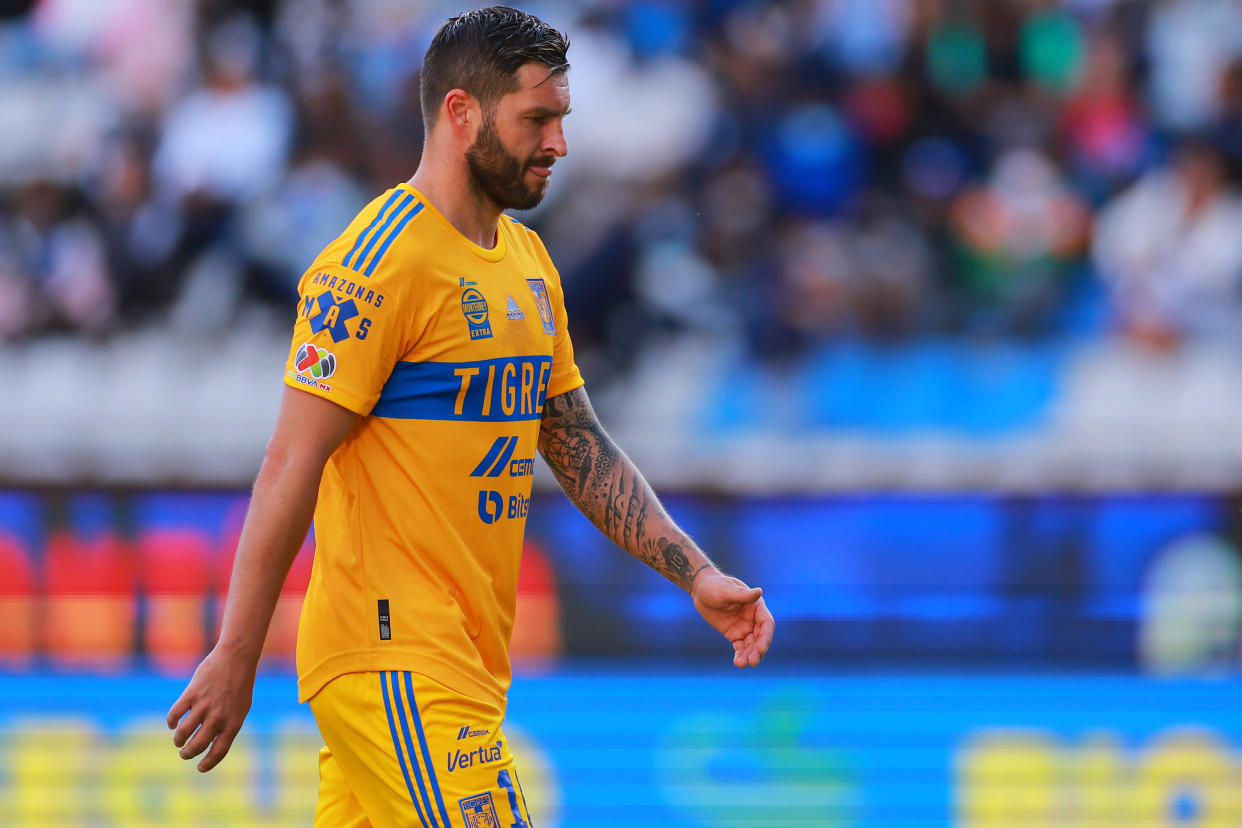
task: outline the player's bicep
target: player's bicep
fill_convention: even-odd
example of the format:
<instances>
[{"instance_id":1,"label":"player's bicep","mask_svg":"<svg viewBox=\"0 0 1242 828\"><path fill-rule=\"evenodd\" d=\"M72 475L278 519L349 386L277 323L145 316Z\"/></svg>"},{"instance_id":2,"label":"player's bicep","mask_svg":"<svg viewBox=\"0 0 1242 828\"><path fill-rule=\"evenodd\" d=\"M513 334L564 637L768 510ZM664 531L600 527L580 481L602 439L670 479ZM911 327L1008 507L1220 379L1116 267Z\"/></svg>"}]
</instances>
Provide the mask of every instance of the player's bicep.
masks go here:
<instances>
[{"instance_id":1,"label":"player's bicep","mask_svg":"<svg viewBox=\"0 0 1242 828\"><path fill-rule=\"evenodd\" d=\"M287 387L282 397L276 425L268 447L269 456L305 458L307 462L321 466L344 440L362 418L360 414L327 399Z\"/></svg>"}]
</instances>

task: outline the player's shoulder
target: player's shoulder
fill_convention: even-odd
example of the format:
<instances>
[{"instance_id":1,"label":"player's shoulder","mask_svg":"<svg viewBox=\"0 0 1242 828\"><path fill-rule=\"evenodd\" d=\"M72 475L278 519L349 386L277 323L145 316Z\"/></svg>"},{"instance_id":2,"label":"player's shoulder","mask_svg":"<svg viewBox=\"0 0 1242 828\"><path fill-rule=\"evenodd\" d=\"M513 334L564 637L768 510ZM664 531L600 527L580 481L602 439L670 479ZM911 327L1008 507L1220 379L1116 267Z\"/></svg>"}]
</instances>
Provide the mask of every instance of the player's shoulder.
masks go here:
<instances>
[{"instance_id":1,"label":"player's shoulder","mask_svg":"<svg viewBox=\"0 0 1242 828\"><path fill-rule=\"evenodd\" d=\"M425 216L425 203L420 193L405 185L399 185L380 194L362 209L339 236L324 249L311 267L310 271L329 271L335 275L365 283L384 283L389 290L395 288L394 277L416 272L420 257L436 246L427 243L425 223L418 221Z\"/></svg>"},{"instance_id":2,"label":"player's shoulder","mask_svg":"<svg viewBox=\"0 0 1242 828\"><path fill-rule=\"evenodd\" d=\"M522 246L539 258L551 265L550 256L539 234L534 230L528 227L519 220L507 214L502 214L500 221L509 226L511 230L511 235L517 245Z\"/></svg>"},{"instance_id":3,"label":"player's shoulder","mask_svg":"<svg viewBox=\"0 0 1242 828\"><path fill-rule=\"evenodd\" d=\"M366 278L382 277L385 273L393 271L392 264L409 265L411 259L416 259L427 247L416 240L426 233L425 211L426 205L421 193L405 185L399 185L378 196L363 210L342 235L334 253L339 255L340 264Z\"/></svg>"}]
</instances>

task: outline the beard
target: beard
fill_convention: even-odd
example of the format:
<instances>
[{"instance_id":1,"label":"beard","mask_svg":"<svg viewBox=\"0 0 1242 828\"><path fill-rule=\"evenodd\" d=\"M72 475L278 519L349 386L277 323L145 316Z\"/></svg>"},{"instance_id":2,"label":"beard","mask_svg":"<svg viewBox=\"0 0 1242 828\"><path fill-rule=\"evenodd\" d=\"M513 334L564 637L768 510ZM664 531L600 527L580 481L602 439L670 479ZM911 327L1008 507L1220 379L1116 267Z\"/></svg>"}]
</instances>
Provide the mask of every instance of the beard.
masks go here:
<instances>
[{"instance_id":1,"label":"beard","mask_svg":"<svg viewBox=\"0 0 1242 828\"><path fill-rule=\"evenodd\" d=\"M525 174L529 166L548 166L554 160L549 157L533 158L524 163L509 152L494 129L492 119L488 118L475 141L465 152L473 188L502 209L525 210L531 209L541 202L547 190L548 180L544 178L532 188L525 183Z\"/></svg>"}]
</instances>

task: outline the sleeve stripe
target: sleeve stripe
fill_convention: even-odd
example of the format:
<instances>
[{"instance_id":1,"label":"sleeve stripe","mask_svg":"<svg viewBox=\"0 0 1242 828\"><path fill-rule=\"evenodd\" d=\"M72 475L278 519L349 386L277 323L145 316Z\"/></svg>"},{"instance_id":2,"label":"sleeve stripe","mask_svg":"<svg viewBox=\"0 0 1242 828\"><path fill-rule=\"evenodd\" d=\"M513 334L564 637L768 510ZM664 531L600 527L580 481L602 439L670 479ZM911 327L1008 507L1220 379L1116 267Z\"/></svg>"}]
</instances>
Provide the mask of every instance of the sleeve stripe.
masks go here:
<instances>
[{"instance_id":1,"label":"sleeve stripe","mask_svg":"<svg viewBox=\"0 0 1242 828\"><path fill-rule=\"evenodd\" d=\"M406 194L388 214L383 223L371 236L364 247L355 257L353 263L350 267L356 271L360 271L363 264L367 259L379 239L388 229L400 213L415 197L411 194Z\"/></svg>"},{"instance_id":2,"label":"sleeve stripe","mask_svg":"<svg viewBox=\"0 0 1242 828\"><path fill-rule=\"evenodd\" d=\"M381 246L370 263L363 272L364 277L370 277L392 242L402 231L408 222L423 209L423 203L419 202L414 205L401 219L389 233Z\"/></svg>"},{"instance_id":3,"label":"sleeve stripe","mask_svg":"<svg viewBox=\"0 0 1242 828\"><path fill-rule=\"evenodd\" d=\"M381 220L385 217L401 195L399 190L393 193L377 213L376 217L372 221L362 233L357 238L353 246L343 260L342 264L347 267L355 267L349 263L352 256L353 258L367 237Z\"/></svg>"}]
</instances>

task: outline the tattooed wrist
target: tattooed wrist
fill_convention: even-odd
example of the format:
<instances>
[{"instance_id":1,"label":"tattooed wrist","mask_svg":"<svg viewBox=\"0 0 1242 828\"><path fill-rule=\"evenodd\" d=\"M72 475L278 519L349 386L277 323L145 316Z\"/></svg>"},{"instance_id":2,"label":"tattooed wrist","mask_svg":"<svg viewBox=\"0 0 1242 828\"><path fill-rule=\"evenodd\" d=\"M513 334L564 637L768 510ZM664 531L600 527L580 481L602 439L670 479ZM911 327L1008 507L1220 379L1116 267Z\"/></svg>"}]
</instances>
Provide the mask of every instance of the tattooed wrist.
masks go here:
<instances>
[{"instance_id":1,"label":"tattooed wrist","mask_svg":"<svg viewBox=\"0 0 1242 828\"><path fill-rule=\"evenodd\" d=\"M690 576L687 586L688 591L693 589L693 586L698 577L704 570L715 570L715 565L709 562L702 565L695 570Z\"/></svg>"}]
</instances>

